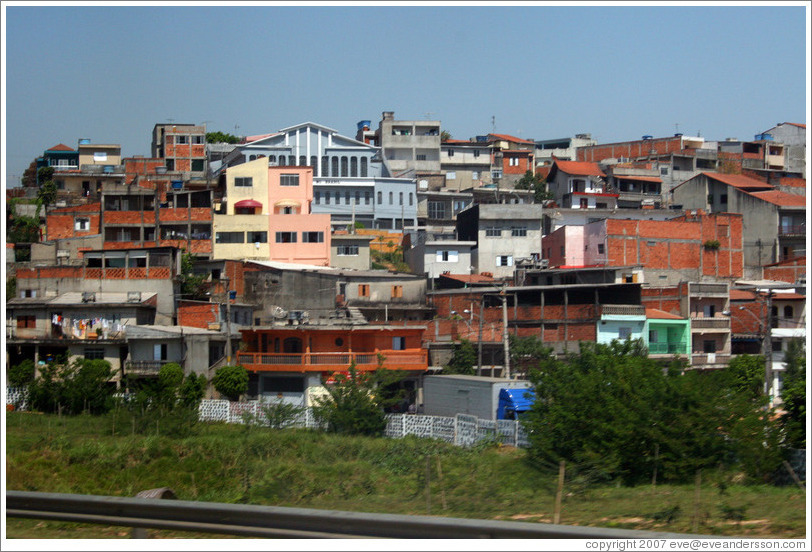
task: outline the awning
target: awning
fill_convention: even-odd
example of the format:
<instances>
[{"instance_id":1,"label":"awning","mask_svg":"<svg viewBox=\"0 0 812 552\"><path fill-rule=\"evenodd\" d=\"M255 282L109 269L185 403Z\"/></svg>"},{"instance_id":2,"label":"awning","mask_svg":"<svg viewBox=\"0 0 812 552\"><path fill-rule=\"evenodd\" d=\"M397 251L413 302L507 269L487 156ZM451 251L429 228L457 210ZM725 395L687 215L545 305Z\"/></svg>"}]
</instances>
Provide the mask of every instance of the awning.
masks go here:
<instances>
[{"instance_id":1,"label":"awning","mask_svg":"<svg viewBox=\"0 0 812 552\"><path fill-rule=\"evenodd\" d=\"M252 199L245 199L247 200L242 200L235 203L234 206L236 208L262 208L262 204L259 202Z\"/></svg>"},{"instance_id":2,"label":"awning","mask_svg":"<svg viewBox=\"0 0 812 552\"><path fill-rule=\"evenodd\" d=\"M300 207L301 203L298 201L290 199L286 199L284 200L276 201L274 205L278 207Z\"/></svg>"}]
</instances>

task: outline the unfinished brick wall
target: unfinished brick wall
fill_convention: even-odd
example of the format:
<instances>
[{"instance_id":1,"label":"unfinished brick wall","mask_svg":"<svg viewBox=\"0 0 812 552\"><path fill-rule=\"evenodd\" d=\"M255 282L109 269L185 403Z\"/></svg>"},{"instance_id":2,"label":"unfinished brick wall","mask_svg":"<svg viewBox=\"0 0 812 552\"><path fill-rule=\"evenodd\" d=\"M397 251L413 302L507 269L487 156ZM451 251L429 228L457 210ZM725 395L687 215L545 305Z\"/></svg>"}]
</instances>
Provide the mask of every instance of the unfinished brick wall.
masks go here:
<instances>
[{"instance_id":1,"label":"unfinished brick wall","mask_svg":"<svg viewBox=\"0 0 812 552\"><path fill-rule=\"evenodd\" d=\"M611 144L579 147L577 151L577 161L598 162L610 158L618 158L622 157L633 158L645 157L651 155L662 155L681 151L681 139L676 137L662 139L642 140Z\"/></svg>"},{"instance_id":2,"label":"unfinished brick wall","mask_svg":"<svg viewBox=\"0 0 812 552\"><path fill-rule=\"evenodd\" d=\"M790 283L794 283L798 282L800 278L806 276L806 257L800 257L792 260L782 262L778 264L763 267L763 279L782 281Z\"/></svg>"},{"instance_id":3,"label":"unfinished brick wall","mask_svg":"<svg viewBox=\"0 0 812 552\"><path fill-rule=\"evenodd\" d=\"M178 324L184 326L190 326L204 329L208 329L210 323L215 323L220 321L220 312L219 314L220 305L215 303L205 303L181 301L178 306Z\"/></svg>"},{"instance_id":4,"label":"unfinished brick wall","mask_svg":"<svg viewBox=\"0 0 812 552\"><path fill-rule=\"evenodd\" d=\"M80 237L92 235L96 235L100 233L100 211L101 207L100 203L92 203L90 204L50 210L46 215L46 232L45 239L50 240ZM76 219L88 219L88 230L76 230Z\"/></svg>"}]
</instances>

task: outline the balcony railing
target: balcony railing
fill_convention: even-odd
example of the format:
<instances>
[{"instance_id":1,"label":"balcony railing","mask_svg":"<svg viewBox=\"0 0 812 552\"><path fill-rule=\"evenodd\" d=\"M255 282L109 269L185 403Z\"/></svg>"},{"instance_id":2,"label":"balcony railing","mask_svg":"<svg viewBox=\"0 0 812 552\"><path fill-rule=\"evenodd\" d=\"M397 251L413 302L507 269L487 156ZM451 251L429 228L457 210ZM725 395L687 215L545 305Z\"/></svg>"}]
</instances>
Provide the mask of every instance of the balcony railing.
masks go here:
<instances>
[{"instance_id":1,"label":"balcony railing","mask_svg":"<svg viewBox=\"0 0 812 552\"><path fill-rule=\"evenodd\" d=\"M723 331L730 331L730 318L691 318L691 326L692 330L699 329L711 329Z\"/></svg>"},{"instance_id":2,"label":"balcony railing","mask_svg":"<svg viewBox=\"0 0 812 552\"><path fill-rule=\"evenodd\" d=\"M648 348L649 354L669 354L667 355L683 354L687 355L688 353L686 344L682 343L649 343Z\"/></svg>"},{"instance_id":3,"label":"balcony railing","mask_svg":"<svg viewBox=\"0 0 812 552\"><path fill-rule=\"evenodd\" d=\"M606 304L601 306L601 315L616 315L639 316L645 316L645 307L638 305L612 305Z\"/></svg>"},{"instance_id":4,"label":"balcony railing","mask_svg":"<svg viewBox=\"0 0 812 552\"><path fill-rule=\"evenodd\" d=\"M691 355L691 366L698 368L707 367L720 368L726 366L729 362L731 355L726 353L700 353Z\"/></svg>"},{"instance_id":5,"label":"balcony railing","mask_svg":"<svg viewBox=\"0 0 812 552\"><path fill-rule=\"evenodd\" d=\"M386 369L399 370L424 370L428 367L427 351L423 349L412 349L408 350L385 350L369 352L350 352L302 353L295 354L285 353L237 352L237 362L250 370L261 371L322 371L345 370L354 361L359 372L378 369L379 360L378 353L383 357L382 367Z\"/></svg>"},{"instance_id":6,"label":"balcony railing","mask_svg":"<svg viewBox=\"0 0 812 552\"><path fill-rule=\"evenodd\" d=\"M796 225L785 225L779 226L779 236L805 236L806 233L805 228L805 224L800 224Z\"/></svg>"},{"instance_id":7,"label":"balcony railing","mask_svg":"<svg viewBox=\"0 0 812 552\"><path fill-rule=\"evenodd\" d=\"M128 361L125 365L126 374L137 375L158 375L162 366L163 366L171 361L166 360L142 360L138 361Z\"/></svg>"},{"instance_id":8,"label":"balcony railing","mask_svg":"<svg viewBox=\"0 0 812 552\"><path fill-rule=\"evenodd\" d=\"M124 330L118 331L106 331L108 332L90 330L80 334L74 335L71 330L64 332L60 330L32 328L19 328L11 326L7 326L6 333L8 339L43 340L56 340L75 341L98 340L118 340L126 338L126 334Z\"/></svg>"}]
</instances>

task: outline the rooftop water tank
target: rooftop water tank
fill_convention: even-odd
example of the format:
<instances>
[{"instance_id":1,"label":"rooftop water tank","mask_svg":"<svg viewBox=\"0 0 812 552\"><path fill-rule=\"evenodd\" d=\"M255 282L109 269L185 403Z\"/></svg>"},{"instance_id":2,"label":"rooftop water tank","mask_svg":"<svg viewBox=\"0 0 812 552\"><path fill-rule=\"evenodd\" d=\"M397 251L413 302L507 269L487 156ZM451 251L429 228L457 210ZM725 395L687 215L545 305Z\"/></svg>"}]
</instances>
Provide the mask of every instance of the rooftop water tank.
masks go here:
<instances>
[{"instance_id":1,"label":"rooftop water tank","mask_svg":"<svg viewBox=\"0 0 812 552\"><path fill-rule=\"evenodd\" d=\"M371 120L362 120L357 123L357 130L361 130L365 128L369 128L371 124Z\"/></svg>"},{"instance_id":2,"label":"rooftop water tank","mask_svg":"<svg viewBox=\"0 0 812 552\"><path fill-rule=\"evenodd\" d=\"M476 138L476 142L487 142L488 140L488 136L486 135L477 135Z\"/></svg>"},{"instance_id":3,"label":"rooftop water tank","mask_svg":"<svg viewBox=\"0 0 812 552\"><path fill-rule=\"evenodd\" d=\"M87 145L91 143L91 141L90 139L82 138L83 139L79 139L79 145Z\"/></svg>"},{"instance_id":4,"label":"rooftop water tank","mask_svg":"<svg viewBox=\"0 0 812 552\"><path fill-rule=\"evenodd\" d=\"M653 136L651 135L645 135L641 137L643 138L641 139L645 140L649 140L653 139Z\"/></svg>"}]
</instances>

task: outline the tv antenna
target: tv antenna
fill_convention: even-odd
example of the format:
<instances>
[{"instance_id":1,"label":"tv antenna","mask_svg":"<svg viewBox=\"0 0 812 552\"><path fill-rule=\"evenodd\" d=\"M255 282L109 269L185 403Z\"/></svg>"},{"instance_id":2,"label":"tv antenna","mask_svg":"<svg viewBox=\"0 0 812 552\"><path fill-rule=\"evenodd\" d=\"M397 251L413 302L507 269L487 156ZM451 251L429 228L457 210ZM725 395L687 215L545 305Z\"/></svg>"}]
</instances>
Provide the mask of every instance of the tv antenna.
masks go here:
<instances>
[{"instance_id":1,"label":"tv antenna","mask_svg":"<svg viewBox=\"0 0 812 552\"><path fill-rule=\"evenodd\" d=\"M492 133L495 133L495 116L492 116Z\"/></svg>"}]
</instances>

